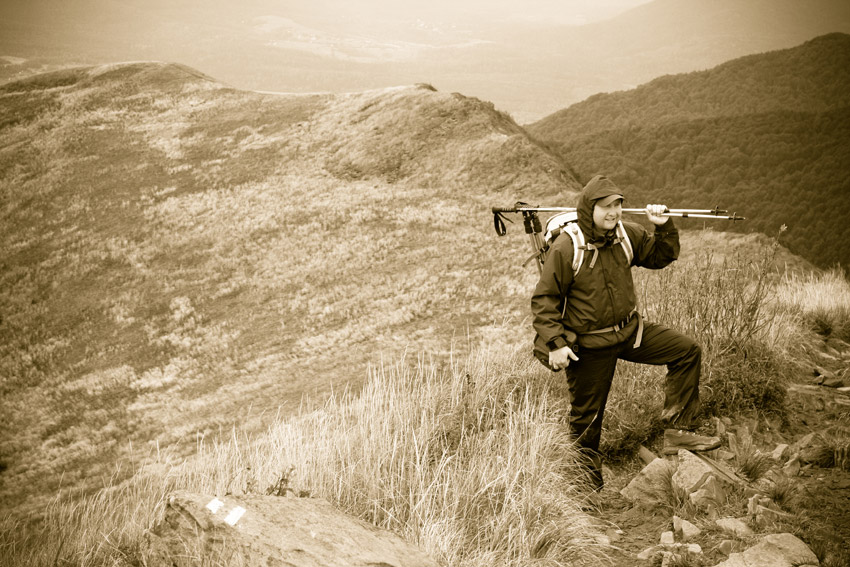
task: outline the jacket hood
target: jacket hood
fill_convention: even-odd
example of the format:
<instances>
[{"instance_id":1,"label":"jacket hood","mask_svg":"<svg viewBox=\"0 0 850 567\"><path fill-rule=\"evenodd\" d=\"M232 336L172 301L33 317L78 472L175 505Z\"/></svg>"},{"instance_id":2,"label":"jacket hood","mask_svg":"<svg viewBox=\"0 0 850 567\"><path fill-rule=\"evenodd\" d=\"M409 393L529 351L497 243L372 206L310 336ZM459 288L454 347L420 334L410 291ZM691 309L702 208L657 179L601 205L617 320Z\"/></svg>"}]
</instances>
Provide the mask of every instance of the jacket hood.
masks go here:
<instances>
[{"instance_id":1,"label":"jacket hood","mask_svg":"<svg viewBox=\"0 0 850 567\"><path fill-rule=\"evenodd\" d=\"M615 185L611 180L606 177L601 175L597 175L588 182L583 189L576 206L577 212L577 220L579 227L586 236L590 242L602 240L606 239L612 231L603 231L594 227L593 222L593 208L596 201L605 197L612 195L623 195L622 190Z\"/></svg>"}]
</instances>

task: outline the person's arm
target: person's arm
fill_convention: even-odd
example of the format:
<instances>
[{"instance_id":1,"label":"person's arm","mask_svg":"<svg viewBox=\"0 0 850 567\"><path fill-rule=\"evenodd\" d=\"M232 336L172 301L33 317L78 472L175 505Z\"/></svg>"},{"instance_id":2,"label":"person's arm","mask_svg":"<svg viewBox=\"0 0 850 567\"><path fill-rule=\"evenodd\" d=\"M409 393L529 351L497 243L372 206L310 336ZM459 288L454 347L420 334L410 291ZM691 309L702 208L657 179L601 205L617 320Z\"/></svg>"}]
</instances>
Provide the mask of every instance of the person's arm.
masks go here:
<instances>
[{"instance_id":1,"label":"person's arm","mask_svg":"<svg viewBox=\"0 0 850 567\"><path fill-rule=\"evenodd\" d=\"M572 349L577 339L576 333L564 326L563 315L564 304L572 281L572 249L570 241L568 247L558 240L550 250L531 299L534 329L545 343L549 351L550 365L557 370L566 367L570 360L578 360ZM561 239L569 240L569 236L562 236Z\"/></svg>"},{"instance_id":2,"label":"person's arm","mask_svg":"<svg viewBox=\"0 0 850 567\"><path fill-rule=\"evenodd\" d=\"M680 249L679 234L670 217L660 216L667 207L663 205L647 205L647 219L656 226L653 235L639 225L630 224L635 231L634 237L630 234L634 251L634 264L645 268L654 269L664 268L678 258Z\"/></svg>"}]
</instances>

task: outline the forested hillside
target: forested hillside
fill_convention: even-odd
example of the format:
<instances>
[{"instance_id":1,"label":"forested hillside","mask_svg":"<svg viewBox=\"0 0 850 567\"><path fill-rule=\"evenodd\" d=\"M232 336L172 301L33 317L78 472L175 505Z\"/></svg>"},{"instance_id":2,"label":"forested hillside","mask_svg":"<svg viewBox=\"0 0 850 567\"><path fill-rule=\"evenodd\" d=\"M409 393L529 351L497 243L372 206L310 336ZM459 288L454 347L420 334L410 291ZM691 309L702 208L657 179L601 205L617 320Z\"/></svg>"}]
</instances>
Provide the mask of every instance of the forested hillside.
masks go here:
<instances>
[{"instance_id":1,"label":"forested hillside","mask_svg":"<svg viewBox=\"0 0 850 567\"><path fill-rule=\"evenodd\" d=\"M783 224L788 227L782 241L800 255L821 266L850 263L850 247L840 245L850 234L847 224L850 159L850 35L829 34L792 49L741 58L704 72L662 77L631 91L598 95L527 127L536 136L551 143L582 180L602 171L627 188L633 205L659 199L676 206L703 207L721 205L750 218L736 228L775 234Z\"/></svg>"}]
</instances>

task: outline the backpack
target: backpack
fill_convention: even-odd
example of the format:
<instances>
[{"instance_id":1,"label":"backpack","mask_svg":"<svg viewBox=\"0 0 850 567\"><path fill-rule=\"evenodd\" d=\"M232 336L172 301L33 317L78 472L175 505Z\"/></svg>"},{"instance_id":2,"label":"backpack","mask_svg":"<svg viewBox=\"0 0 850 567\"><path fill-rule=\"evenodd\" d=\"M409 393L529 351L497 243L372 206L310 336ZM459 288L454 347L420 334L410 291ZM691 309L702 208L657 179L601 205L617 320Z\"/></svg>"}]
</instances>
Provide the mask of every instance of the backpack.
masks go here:
<instances>
[{"instance_id":1,"label":"backpack","mask_svg":"<svg viewBox=\"0 0 850 567\"><path fill-rule=\"evenodd\" d=\"M557 214L549 218L546 224L546 231L544 235L544 248L541 252L541 259L545 260L545 256L555 239L562 233L566 233L570 235L573 245L573 260L572 265L573 277L578 276L584 261L584 254L586 250L594 250L594 255L590 263L591 270L595 264L597 252L597 247L592 244L587 243L577 221L577 212L570 211ZM621 245L626 256L627 263L631 264L634 254L632 246L622 221L618 221L616 228L616 238L615 242Z\"/></svg>"}]
</instances>

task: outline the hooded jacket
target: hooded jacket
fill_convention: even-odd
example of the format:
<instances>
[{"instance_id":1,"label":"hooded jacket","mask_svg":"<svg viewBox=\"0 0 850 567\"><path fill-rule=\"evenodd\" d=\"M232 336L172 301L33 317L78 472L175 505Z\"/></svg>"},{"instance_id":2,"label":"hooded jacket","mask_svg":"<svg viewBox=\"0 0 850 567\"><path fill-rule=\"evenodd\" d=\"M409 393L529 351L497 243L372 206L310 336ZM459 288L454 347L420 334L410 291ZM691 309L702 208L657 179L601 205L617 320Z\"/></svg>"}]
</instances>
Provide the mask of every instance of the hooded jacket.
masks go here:
<instances>
[{"instance_id":1,"label":"hooded jacket","mask_svg":"<svg viewBox=\"0 0 850 567\"><path fill-rule=\"evenodd\" d=\"M636 296L630 267L634 265L652 269L664 268L679 257L679 234L671 219L656 228L653 235L638 223L622 222L632 245L634 256L630 265L622 246L616 243L616 230L603 231L593 225L593 207L597 199L622 192L605 177L595 177L583 190L577 205L578 224L587 241L598 247L598 256L591 269L593 253L585 253L582 266L577 277L572 276L573 245L569 236L563 235L553 242L531 300L534 328L537 334L535 341L535 355L548 366L548 352L567 346L572 347L581 340L583 334L615 325L627 319L636 310ZM613 333L607 339L594 334L594 343L606 346L605 341L615 344L629 337Z\"/></svg>"}]
</instances>

